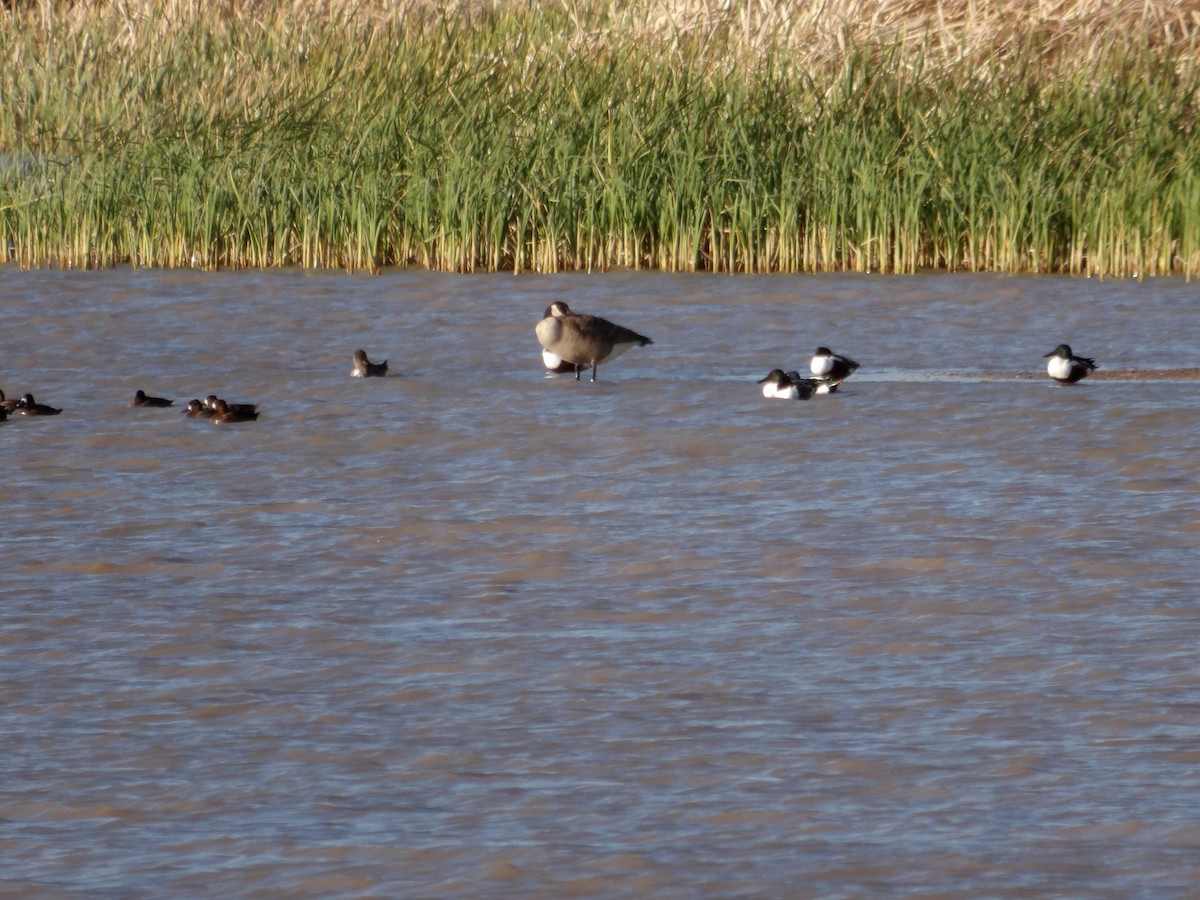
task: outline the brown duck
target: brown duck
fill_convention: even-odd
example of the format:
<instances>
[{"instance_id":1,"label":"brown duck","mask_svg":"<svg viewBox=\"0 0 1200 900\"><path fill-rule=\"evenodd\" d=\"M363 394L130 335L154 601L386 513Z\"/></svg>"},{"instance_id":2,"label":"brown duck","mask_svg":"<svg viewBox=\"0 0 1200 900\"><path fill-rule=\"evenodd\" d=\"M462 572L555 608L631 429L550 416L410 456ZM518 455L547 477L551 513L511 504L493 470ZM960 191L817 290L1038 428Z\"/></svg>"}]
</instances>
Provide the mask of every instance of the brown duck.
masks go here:
<instances>
[{"instance_id":1,"label":"brown duck","mask_svg":"<svg viewBox=\"0 0 1200 900\"><path fill-rule=\"evenodd\" d=\"M352 377L382 377L387 374L388 366L387 360L377 363L371 362L364 350L360 349L353 354L353 369L351 373Z\"/></svg>"},{"instance_id":2,"label":"brown duck","mask_svg":"<svg viewBox=\"0 0 1200 900\"><path fill-rule=\"evenodd\" d=\"M164 398L147 395L143 390L138 389L133 399L129 405L132 407L159 407L157 408L169 407L173 405L173 400Z\"/></svg>"}]
</instances>

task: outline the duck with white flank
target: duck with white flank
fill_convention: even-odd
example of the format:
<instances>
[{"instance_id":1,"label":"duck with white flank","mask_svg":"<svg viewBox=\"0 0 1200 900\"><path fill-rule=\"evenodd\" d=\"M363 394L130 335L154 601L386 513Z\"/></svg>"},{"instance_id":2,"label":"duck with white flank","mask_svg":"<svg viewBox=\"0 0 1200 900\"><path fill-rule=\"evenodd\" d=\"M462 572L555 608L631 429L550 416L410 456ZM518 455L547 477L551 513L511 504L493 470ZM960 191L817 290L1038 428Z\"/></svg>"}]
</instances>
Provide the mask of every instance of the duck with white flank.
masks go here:
<instances>
[{"instance_id":1,"label":"duck with white flank","mask_svg":"<svg viewBox=\"0 0 1200 900\"><path fill-rule=\"evenodd\" d=\"M1093 359L1073 355L1070 345L1060 344L1055 350L1047 354L1042 358L1050 358L1047 368L1048 375L1063 384L1074 384L1086 377L1098 368Z\"/></svg>"},{"instance_id":2,"label":"duck with white flank","mask_svg":"<svg viewBox=\"0 0 1200 900\"><path fill-rule=\"evenodd\" d=\"M763 379L757 382L763 385L762 392L765 398L808 400L817 391L817 385L813 380L800 377L797 373L785 373L780 369L774 369Z\"/></svg>"},{"instance_id":3,"label":"duck with white flank","mask_svg":"<svg viewBox=\"0 0 1200 900\"><path fill-rule=\"evenodd\" d=\"M820 346L816 350L810 364L810 372L828 387L825 392L831 392L855 371L859 368L859 363L845 356L834 354L828 347Z\"/></svg>"},{"instance_id":4,"label":"duck with white flank","mask_svg":"<svg viewBox=\"0 0 1200 900\"><path fill-rule=\"evenodd\" d=\"M599 317L572 312L565 302L556 301L547 308L543 318L536 326L535 332L541 346L564 362L576 365L576 381L580 380L580 372L589 365L592 370L591 381L595 382L598 365L616 358L633 346L643 346L653 343L651 339L626 328Z\"/></svg>"},{"instance_id":5,"label":"duck with white flank","mask_svg":"<svg viewBox=\"0 0 1200 900\"><path fill-rule=\"evenodd\" d=\"M785 373L788 379L796 383L807 382L813 385L815 394L828 394L836 392L839 382L833 382L823 379L801 376L797 370L791 370Z\"/></svg>"},{"instance_id":6,"label":"duck with white flank","mask_svg":"<svg viewBox=\"0 0 1200 900\"><path fill-rule=\"evenodd\" d=\"M63 411L59 408L56 408L36 402L32 393L25 393L19 401L16 408L16 412L21 415L28 416L47 416L58 415Z\"/></svg>"},{"instance_id":7,"label":"duck with white flank","mask_svg":"<svg viewBox=\"0 0 1200 900\"><path fill-rule=\"evenodd\" d=\"M353 377L382 377L387 374L388 366L387 360L377 363L372 363L368 358L364 350L360 349L353 354L353 371L349 374Z\"/></svg>"}]
</instances>

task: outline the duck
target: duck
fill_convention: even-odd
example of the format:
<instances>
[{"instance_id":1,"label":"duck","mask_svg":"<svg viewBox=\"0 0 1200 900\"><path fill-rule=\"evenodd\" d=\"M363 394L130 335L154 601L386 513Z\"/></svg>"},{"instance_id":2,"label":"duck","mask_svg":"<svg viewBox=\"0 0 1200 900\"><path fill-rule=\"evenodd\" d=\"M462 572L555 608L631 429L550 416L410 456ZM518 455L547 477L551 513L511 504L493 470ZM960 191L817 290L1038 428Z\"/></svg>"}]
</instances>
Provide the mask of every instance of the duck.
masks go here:
<instances>
[{"instance_id":1,"label":"duck","mask_svg":"<svg viewBox=\"0 0 1200 900\"><path fill-rule=\"evenodd\" d=\"M35 401L34 396L30 393L25 393L18 402L16 412L22 415L29 416L49 416L61 414L62 409L39 403Z\"/></svg>"},{"instance_id":2,"label":"duck","mask_svg":"<svg viewBox=\"0 0 1200 900\"><path fill-rule=\"evenodd\" d=\"M206 418L210 417L214 412L199 399L191 399L182 412L183 415L189 417L202 417Z\"/></svg>"},{"instance_id":3,"label":"duck","mask_svg":"<svg viewBox=\"0 0 1200 900\"><path fill-rule=\"evenodd\" d=\"M20 399L14 399L6 398L3 390L0 390L0 410L4 410L6 412L15 412L20 403Z\"/></svg>"},{"instance_id":4,"label":"duck","mask_svg":"<svg viewBox=\"0 0 1200 900\"><path fill-rule=\"evenodd\" d=\"M798 399L807 400L816 392L817 386L811 379L802 378L796 373L786 373L780 369L774 369L764 378L757 382L763 385L762 392L764 397L780 399Z\"/></svg>"},{"instance_id":5,"label":"duck","mask_svg":"<svg viewBox=\"0 0 1200 900\"><path fill-rule=\"evenodd\" d=\"M810 363L810 372L829 388L824 393L831 393L861 365L848 357L833 353L830 349L824 346L818 346Z\"/></svg>"},{"instance_id":6,"label":"duck","mask_svg":"<svg viewBox=\"0 0 1200 900\"><path fill-rule=\"evenodd\" d=\"M534 329L540 345L563 362L575 365L576 381L580 380L581 371L590 366L592 371L591 381L596 382L598 365L616 358L634 346L644 346L654 343L651 339L632 330L599 317L573 312L564 301L555 301L548 306L542 318Z\"/></svg>"},{"instance_id":7,"label":"duck","mask_svg":"<svg viewBox=\"0 0 1200 900\"><path fill-rule=\"evenodd\" d=\"M249 404L228 404L225 400L217 398L213 406L212 422L218 424L243 422L257 420L259 414L255 405Z\"/></svg>"},{"instance_id":8,"label":"duck","mask_svg":"<svg viewBox=\"0 0 1200 900\"><path fill-rule=\"evenodd\" d=\"M1098 367L1093 359L1075 356L1070 346L1065 344L1060 344L1052 351L1043 357L1051 359L1047 366L1047 372L1050 377L1063 384L1075 384L1095 371Z\"/></svg>"},{"instance_id":9,"label":"duck","mask_svg":"<svg viewBox=\"0 0 1200 900\"><path fill-rule=\"evenodd\" d=\"M821 378L801 376L799 372L795 370L791 370L785 373L788 379L795 383L807 382L813 386L815 394L828 394L836 392L839 382L832 382Z\"/></svg>"},{"instance_id":10,"label":"duck","mask_svg":"<svg viewBox=\"0 0 1200 900\"><path fill-rule=\"evenodd\" d=\"M387 360L377 363L372 363L363 349L357 349L353 355L353 371L349 374L353 377L381 377L386 375L388 368Z\"/></svg>"},{"instance_id":11,"label":"duck","mask_svg":"<svg viewBox=\"0 0 1200 900\"><path fill-rule=\"evenodd\" d=\"M225 411L241 414L253 414L257 417L258 408L256 404L242 403L229 403L214 395L208 395L204 402L204 406L208 411L208 416L213 418L216 414L218 409L218 404L224 404Z\"/></svg>"},{"instance_id":12,"label":"duck","mask_svg":"<svg viewBox=\"0 0 1200 900\"><path fill-rule=\"evenodd\" d=\"M146 395L143 390L138 389L133 399L129 405L132 407L156 407L158 408L169 407L173 405L173 400L164 398Z\"/></svg>"}]
</instances>

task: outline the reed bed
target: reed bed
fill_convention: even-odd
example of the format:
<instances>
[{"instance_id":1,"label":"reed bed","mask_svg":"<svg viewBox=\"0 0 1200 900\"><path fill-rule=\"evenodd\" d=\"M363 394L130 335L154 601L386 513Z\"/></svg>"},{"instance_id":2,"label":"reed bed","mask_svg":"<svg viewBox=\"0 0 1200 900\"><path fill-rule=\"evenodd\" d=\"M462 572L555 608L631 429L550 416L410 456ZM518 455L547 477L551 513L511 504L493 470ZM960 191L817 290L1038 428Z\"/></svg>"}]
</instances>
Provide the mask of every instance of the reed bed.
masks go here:
<instances>
[{"instance_id":1,"label":"reed bed","mask_svg":"<svg viewBox=\"0 0 1200 900\"><path fill-rule=\"evenodd\" d=\"M4 12L0 33L0 248L20 265L282 266L540 271L629 267L736 272L982 270L1058 272L1128 276L1200 272L1200 145L1195 134L1200 85L1200 3L854 1L546 2L372 3L124 2L59 4L45 1Z\"/></svg>"}]
</instances>

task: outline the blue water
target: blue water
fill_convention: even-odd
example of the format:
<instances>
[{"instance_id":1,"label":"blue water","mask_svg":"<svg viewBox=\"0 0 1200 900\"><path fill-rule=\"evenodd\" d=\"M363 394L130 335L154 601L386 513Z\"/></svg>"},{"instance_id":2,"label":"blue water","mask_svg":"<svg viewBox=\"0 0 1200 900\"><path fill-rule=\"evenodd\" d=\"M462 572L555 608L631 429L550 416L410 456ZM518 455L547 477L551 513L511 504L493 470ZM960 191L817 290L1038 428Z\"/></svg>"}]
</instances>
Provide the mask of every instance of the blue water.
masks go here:
<instances>
[{"instance_id":1,"label":"blue water","mask_svg":"<svg viewBox=\"0 0 1200 900\"><path fill-rule=\"evenodd\" d=\"M0 270L8 326L0 335L0 388L64 408L59 417L0 423L4 462L0 652L0 893L33 896L1193 896L1200 885L1197 566L1200 510L1196 382L1173 370L1195 367L1200 328L1195 284L1024 277L726 277L623 273L548 277L114 271L91 273ZM597 384L544 376L532 327L554 297L654 338L601 370ZM817 343L854 356L863 366L838 394L795 403L763 400L756 381L774 367L803 368ZM1050 383L1041 357L1064 340L1109 371L1163 371L1159 378ZM232 427L183 418L178 408L209 393L261 404L261 420ZM388 379L348 378L355 348L391 362ZM127 409L135 389L176 398L176 410Z\"/></svg>"}]
</instances>

